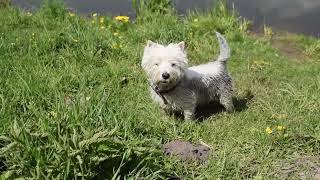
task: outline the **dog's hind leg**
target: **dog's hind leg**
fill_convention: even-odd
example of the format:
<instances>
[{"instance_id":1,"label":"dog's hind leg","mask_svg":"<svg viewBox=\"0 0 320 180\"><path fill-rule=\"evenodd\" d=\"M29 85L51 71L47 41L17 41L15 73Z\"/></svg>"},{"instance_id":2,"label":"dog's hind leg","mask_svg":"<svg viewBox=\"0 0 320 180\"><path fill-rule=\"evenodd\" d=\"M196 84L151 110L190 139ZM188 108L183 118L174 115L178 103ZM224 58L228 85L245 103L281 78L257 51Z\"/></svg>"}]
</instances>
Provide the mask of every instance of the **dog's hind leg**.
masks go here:
<instances>
[{"instance_id":1,"label":"dog's hind leg","mask_svg":"<svg viewBox=\"0 0 320 180\"><path fill-rule=\"evenodd\" d=\"M234 106L232 98L232 94L229 93L229 92L225 92L221 94L219 98L220 104L223 105L227 112L233 112L234 110Z\"/></svg>"},{"instance_id":2,"label":"dog's hind leg","mask_svg":"<svg viewBox=\"0 0 320 180\"><path fill-rule=\"evenodd\" d=\"M184 119L187 121L195 119L195 115L194 112L195 114L195 109L187 109L189 110L184 110Z\"/></svg>"}]
</instances>

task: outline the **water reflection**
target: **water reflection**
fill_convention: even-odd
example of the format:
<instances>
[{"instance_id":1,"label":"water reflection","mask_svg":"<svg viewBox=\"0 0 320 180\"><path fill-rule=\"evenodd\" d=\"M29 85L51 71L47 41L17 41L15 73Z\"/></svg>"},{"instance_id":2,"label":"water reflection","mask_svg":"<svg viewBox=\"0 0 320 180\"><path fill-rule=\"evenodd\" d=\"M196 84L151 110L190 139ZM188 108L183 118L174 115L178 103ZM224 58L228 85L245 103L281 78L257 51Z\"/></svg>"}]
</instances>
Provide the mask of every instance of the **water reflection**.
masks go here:
<instances>
[{"instance_id":1,"label":"water reflection","mask_svg":"<svg viewBox=\"0 0 320 180\"><path fill-rule=\"evenodd\" d=\"M233 4L240 15L245 18L254 21L254 28L258 29L261 25L266 24L271 26L278 30L280 30L319 36L320 34L320 20L318 19L320 16L320 0L229 0L229 8ZM127 15L134 18L134 11L132 8L132 0L64 0L68 8L74 8L78 13L89 14L92 12L96 12L101 14L116 15ZM197 9L202 10L212 8L216 1L214 0L173 0L173 3L180 14ZM39 7L42 1L43 0L13 0L13 2L16 6L29 9L35 9Z\"/></svg>"},{"instance_id":2,"label":"water reflection","mask_svg":"<svg viewBox=\"0 0 320 180\"><path fill-rule=\"evenodd\" d=\"M132 7L132 1L130 0L64 0L65 3L68 8L72 9L81 14L91 14L92 12L96 12L100 14L109 15L128 15L126 16L134 17L134 11ZM13 4L21 8L31 9L35 9L39 8L43 0L13 0Z\"/></svg>"},{"instance_id":3,"label":"water reflection","mask_svg":"<svg viewBox=\"0 0 320 180\"><path fill-rule=\"evenodd\" d=\"M320 30L320 21L316 18L320 18L320 1L318 0L259 0L235 0L234 3L235 6L240 15L244 17L254 21L256 28L264 24L269 25L279 30L288 31L298 33L303 33L305 34L319 36Z\"/></svg>"}]
</instances>

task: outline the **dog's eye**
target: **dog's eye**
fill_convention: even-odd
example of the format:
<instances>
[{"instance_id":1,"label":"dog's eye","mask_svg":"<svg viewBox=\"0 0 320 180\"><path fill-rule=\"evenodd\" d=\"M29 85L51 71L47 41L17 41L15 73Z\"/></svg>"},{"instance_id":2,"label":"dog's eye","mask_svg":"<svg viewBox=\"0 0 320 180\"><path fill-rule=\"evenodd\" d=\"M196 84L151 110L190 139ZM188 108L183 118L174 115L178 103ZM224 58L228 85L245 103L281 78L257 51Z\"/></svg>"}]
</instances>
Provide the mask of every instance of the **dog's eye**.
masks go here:
<instances>
[{"instance_id":1,"label":"dog's eye","mask_svg":"<svg viewBox=\"0 0 320 180\"><path fill-rule=\"evenodd\" d=\"M155 66L158 66L160 64L156 63Z\"/></svg>"},{"instance_id":2,"label":"dog's eye","mask_svg":"<svg viewBox=\"0 0 320 180\"><path fill-rule=\"evenodd\" d=\"M171 64L172 68L173 67L177 65L174 63Z\"/></svg>"}]
</instances>

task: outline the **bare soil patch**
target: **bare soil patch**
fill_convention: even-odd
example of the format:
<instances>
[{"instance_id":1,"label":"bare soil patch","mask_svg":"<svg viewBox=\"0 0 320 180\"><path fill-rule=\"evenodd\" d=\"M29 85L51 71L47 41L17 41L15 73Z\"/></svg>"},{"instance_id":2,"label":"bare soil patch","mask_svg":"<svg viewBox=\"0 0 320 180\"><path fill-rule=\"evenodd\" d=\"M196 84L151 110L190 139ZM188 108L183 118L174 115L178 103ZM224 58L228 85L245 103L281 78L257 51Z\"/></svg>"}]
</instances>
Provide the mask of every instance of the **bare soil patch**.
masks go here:
<instances>
[{"instance_id":1,"label":"bare soil patch","mask_svg":"<svg viewBox=\"0 0 320 180\"><path fill-rule=\"evenodd\" d=\"M279 53L283 56L287 57L292 60L304 61L308 58L307 57L303 52L303 50L293 38L289 38L294 36L287 33L284 33L278 32L273 35L272 36L271 38L269 37L270 42L273 47L279 50ZM260 38L266 38L262 32L252 32L251 34L253 37Z\"/></svg>"},{"instance_id":2,"label":"bare soil patch","mask_svg":"<svg viewBox=\"0 0 320 180\"><path fill-rule=\"evenodd\" d=\"M277 167L278 171L276 173L275 171L275 176L280 179L298 179L305 180L309 179L316 180L320 180L320 156L300 155L284 163L280 163Z\"/></svg>"},{"instance_id":3,"label":"bare soil patch","mask_svg":"<svg viewBox=\"0 0 320 180\"><path fill-rule=\"evenodd\" d=\"M289 40L284 38L278 37L274 37L273 39L272 37L271 43L274 48L278 49L281 54L282 55L287 57L290 59L296 60L300 60L302 61L306 59L306 57L303 53L303 50L298 46L296 42L292 41Z\"/></svg>"},{"instance_id":4,"label":"bare soil patch","mask_svg":"<svg viewBox=\"0 0 320 180\"><path fill-rule=\"evenodd\" d=\"M211 149L207 146L200 144L194 145L190 142L181 140L174 140L163 145L163 148L165 155L170 156L176 156L182 160L183 161L192 161L205 162L208 160L210 152Z\"/></svg>"}]
</instances>

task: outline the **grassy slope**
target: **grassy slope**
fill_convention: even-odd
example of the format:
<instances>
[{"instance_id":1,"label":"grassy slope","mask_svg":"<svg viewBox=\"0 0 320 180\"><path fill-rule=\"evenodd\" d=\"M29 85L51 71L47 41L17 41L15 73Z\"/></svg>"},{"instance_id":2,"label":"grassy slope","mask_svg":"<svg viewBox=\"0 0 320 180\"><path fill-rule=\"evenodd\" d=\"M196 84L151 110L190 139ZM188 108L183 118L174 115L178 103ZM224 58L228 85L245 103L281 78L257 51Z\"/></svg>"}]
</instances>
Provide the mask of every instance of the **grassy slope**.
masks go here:
<instances>
[{"instance_id":1,"label":"grassy slope","mask_svg":"<svg viewBox=\"0 0 320 180\"><path fill-rule=\"evenodd\" d=\"M192 15L182 19L172 14L164 15L146 14L135 23L120 23L107 16L104 23L105 29L101 29L99 19L70 16L62 10L54 7L44 8L30 17L24 12L8 8L0 10L0 131L2 135L0 139L0 159L8 167L1 172L6 176L71 178L75 176L98 177L108 177L126 175L139 177L158 178L172 174L190 178L243 178L260 177L273 179L273 174L279 165L300 154L319 155L320 125L319 121L320 93L319 57L311 52L308 61L293 61L283 57L265 40L251 38L242 31L243 25L220 8L214 12L203 15ZM144 43L149 39L165 43L185 40L188 45L188 53L191 64L204 63L217 55L218 46L214 34L216 30L225 33L232 50L232 56L229 62L229 69L234 79L237 97L242 100L249 91L255 96L247 105L247 109L230 114L220 113L207 118L202 123L185 122L163 115L157 106L153 104L149 97L146 79L139 65ZM201 139L215 149L207 165L199 166L188 165L164 158L159 149L159 144L178 138L190 140L197 143ZM269 126L273 128L279 125L287 127L285 133L279 133L275 129L273 135L266 134L265 129ZM304 46L316 47L317 40L302 38L295 39Z\"/></svg>"}]
</instances>

